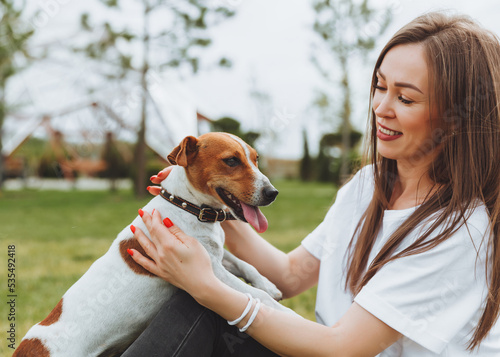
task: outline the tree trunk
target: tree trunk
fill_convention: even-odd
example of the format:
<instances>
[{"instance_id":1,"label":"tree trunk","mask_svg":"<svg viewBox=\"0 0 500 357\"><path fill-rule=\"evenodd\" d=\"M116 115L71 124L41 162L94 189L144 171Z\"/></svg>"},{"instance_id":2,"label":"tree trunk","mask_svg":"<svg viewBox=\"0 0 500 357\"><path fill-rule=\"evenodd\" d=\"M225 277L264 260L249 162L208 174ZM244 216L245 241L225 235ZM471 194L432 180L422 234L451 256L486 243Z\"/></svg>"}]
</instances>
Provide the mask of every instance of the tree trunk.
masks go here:
<instances>
[{"instance_id":1,"label":"tree trunk","mask_svg":"<svg viewBox=\"0 0 500 357\"><path fill-rule=\"evenodd\" d=\"M340 62L341 62L342 71L343 75L342 80L343 99L342 118L342 152L340 174L340 181L343 183L349 178L350 174L350 160L351 142L350 138L351 134L351 128L350 117L351 113L350 98L350 91L348 75L348 69L347 58L343 58Z\"/></svg>"},{"instance_id":2,"label":"tree trunk","mask_svg":"<svg viewBox=\"0 0 500 357\"><path fill-rule=\"evenodd\" d=\"M142 98L141 109L141 119L135 155L136 175L135 180L135 194L138 199L144 198L146 195L146 131L147 107L148 90L147 79L147 75L149 68L149 61L148 57L149 53L149 31L148 27L149 23L149 16L150 8L146 3L144 11L144 20L143 59L143 63L141 75Z\"/></svg>"}]
</instances>

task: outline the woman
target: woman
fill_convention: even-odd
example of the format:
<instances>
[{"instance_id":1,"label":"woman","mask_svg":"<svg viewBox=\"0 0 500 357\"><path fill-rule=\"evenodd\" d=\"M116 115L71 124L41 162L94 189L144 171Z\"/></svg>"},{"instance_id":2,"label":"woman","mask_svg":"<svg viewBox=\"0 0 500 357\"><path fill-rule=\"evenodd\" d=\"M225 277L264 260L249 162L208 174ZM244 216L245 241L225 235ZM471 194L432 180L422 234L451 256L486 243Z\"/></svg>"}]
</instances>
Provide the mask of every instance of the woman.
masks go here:
<instances>
[{"instance_id":1,"label":"woman","mask_svg":"<svg viewBox=\"0 0 500 357\"><path fill-rule=\"evenodd\" d=\"M317 323L261 306L243 294L228 287L214 277L207 254L198 242L168 222L165 228L158 213L144 215L143 220L152 234L152 243L138 228L136 236L152 260L147 259L136 251L132 252L134 261L193 296L171 300L148 329L124 355L199 356L274 356L444 356L500 356L500 325L497 321L500 307L500 45L497 37L463 16L429 13L416 19L396 33L382 51L376 64L372 79L369 157L371 161L342 188L322 224L303 241L301 246L287 254L273 248L242 222L224 222L228 248L236 255L250 263L277 285L287 298L318 284ZM237 328L247 327L248 338L223 321L239 320ZM160 329L165 321L176 321L176 328ZM168 172L162 171L154 181L158 183Z\"/></svg>"}]
</instances>

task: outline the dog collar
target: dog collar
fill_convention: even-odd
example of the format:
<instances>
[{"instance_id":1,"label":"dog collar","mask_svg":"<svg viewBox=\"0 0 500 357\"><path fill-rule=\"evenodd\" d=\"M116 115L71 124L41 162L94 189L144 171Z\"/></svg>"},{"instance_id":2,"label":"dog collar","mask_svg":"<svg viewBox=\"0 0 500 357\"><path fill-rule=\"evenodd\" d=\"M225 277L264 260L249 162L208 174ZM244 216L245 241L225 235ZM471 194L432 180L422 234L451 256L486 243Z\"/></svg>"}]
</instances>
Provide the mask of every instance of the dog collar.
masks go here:
<instances>
[{"instance_id":1,"label":"dog collar","mask_svg":"<svg viewBox=\"0 0 500 357\"><path fill-rule=\"evenodd\" d=\"M226 220L237 220L232 214L221 209L215 209L208 206L202 205L201 207L194 204L181 198L177 197L163 189L160 192L160 196L164 198L165 200L186 211L196 216L200 222L208 222L212 223L217 222L223 222Z\"/></svg>"}]
</instances>

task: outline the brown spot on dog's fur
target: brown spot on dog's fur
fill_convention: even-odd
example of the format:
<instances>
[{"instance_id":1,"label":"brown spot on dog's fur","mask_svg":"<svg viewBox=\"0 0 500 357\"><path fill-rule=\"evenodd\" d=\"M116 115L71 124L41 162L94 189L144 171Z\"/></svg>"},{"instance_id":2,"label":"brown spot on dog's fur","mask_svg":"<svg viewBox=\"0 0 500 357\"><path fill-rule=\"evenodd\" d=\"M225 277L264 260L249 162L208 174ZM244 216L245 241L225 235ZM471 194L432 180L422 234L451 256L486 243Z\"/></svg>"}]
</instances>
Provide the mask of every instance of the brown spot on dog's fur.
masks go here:
<instances>
[{"instance_id":1,"label":"brown spot on dog's fur","mask_svg":"<svg viewBox=\"0 0 500 357\"><path fill-rule=\"evenodd\" d=\"M131 269L136 273L142 275L152 276L156 276L136 263L130 255L128 254L127 249L133 249L139 252L144 256L150 259L150 258L146 253L139 243L135 237L130 239L121 241L119 246L119 250L122 257L126 263L129 267Z\"/></svg>"},{"instance_id":2,"label":"brown spot on dog's fur","mask_svg":"<svg viewBox=\"0 0 500 357\"><path fill-rule=\"evenodd\" d=\"M57 322L59 319L62 313L63 299L61 299L56 306L43 321L40 322L39 325L44 326L49 326Z\"/></svg>"},{"instance_id":3,"label":"brown spot on dog's fur","mask_svg":"<svg viewBox=\"0 0 500 357\"><path fill-rule=\"evenodd\" d=\"M14 353L12 357L50 357L50 354L47 348L43 344L41 340L35 338L31 339L23 340Z\"/></svg>"}]
</instances>

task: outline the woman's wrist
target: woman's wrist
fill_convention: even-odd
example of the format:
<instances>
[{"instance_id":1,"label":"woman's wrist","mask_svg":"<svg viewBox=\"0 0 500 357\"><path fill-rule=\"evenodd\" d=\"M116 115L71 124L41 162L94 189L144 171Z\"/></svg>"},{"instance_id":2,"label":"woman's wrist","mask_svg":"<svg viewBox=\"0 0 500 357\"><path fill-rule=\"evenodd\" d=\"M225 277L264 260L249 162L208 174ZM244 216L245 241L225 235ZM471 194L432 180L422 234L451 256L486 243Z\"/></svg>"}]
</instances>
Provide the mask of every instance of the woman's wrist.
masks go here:
<instances>
[{"instance_id":1,"label":"woman's wrist","mask_svg":"<svg viewBox=\"0 0 500 357\"><path fill-rule=\"evenodd\" d=\"M223 284L213 273L208 279L204 279L201 284L196 284L194 291L188 291L193 298L200 304L210 309L213 301L218 299L220 292L223 288L225 284Z\"/></svg>"},{"instance_id":2,"label":"woman's wrist","mask_svg":"<svg viewBox=\"0 0 500 357\"><path fill-rule=\"evenodd\" d=\"M241 315L248 303L248 296L243 293L236 290L227 285L215 277L214 281L207 281L202 288L197 289L196 294L192 294L193 298L201 305L213 311L228 321L232 321L236 319ZM250 316L248 313L243 320L237 324L238 328L244 326ZM253 298L252 309L253 309L255 300Z\"/></svg>"}]
</instances>

